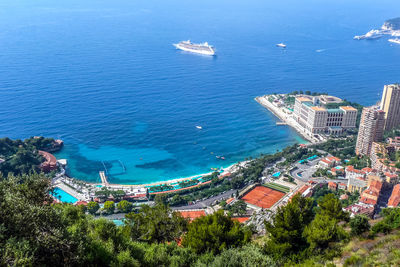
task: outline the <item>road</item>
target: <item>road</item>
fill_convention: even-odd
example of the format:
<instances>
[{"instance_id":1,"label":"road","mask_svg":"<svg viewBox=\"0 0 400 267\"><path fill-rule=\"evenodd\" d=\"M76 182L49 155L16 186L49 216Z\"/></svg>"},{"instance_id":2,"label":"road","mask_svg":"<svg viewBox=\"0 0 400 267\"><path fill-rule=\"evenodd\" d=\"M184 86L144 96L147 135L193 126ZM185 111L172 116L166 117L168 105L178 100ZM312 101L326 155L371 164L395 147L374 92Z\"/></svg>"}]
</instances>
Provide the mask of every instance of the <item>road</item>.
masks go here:
<instances>
[{"instance_id":1,"label":"road","mask_svg":"<svg viewBox=\"0 0 400 267\"><path fill-rule=\"evenodd\" d=\"M297 163L293 165L298 168L291 172L291 176L301 181L306 182L312 178L312 174L318 169L318 163L320 159L321 158L317 158L304 164Z\"/></svg>"},{"instance_id":2,"label":"road","mask_svg":"<svg viewBox=\"0 0 400 267\"><path fill-rule=\"evenodd\" d=\"M174 210L181 210L196 209L200 209L208 207L212 205L215 201L219 201L221 200L230 198L232 194L235 194L237 190L236 189L232 189L218 195L204 200L198 201L195 203L191 205L188 205L176 207L170 207Z\"/></svg>"}]
</instances>

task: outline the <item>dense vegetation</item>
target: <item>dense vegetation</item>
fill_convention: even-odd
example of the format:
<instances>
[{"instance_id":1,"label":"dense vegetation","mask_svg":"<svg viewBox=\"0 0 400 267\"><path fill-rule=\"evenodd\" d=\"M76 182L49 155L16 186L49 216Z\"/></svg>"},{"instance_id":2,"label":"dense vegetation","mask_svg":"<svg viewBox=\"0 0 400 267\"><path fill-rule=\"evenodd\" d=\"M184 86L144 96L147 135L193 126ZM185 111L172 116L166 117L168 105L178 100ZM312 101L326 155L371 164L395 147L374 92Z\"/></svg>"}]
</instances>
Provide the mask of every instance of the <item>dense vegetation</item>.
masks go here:
<instances>
[{"instance_id":1,"label":"dense vegetation","mask_svg":"<svg viewBox=\"0 0 400 267\"><path fill-rule=\"evenodd\" d=\"M8 138L0 138L0 159L4 160L4 162L0 163L0 172L6 177L10 173L18 175L34 172L39 172L39 166L43 159L38 153L38 150L46 150L54 141L54 139L41 137L37 138L32 137L24 140L12 140Z\"/></svg>"},{"instance_id":2,"label":"dense vegetation","mask_svg":"<svg viewBox=\"0 0 400 267\"><path fill-rule=\"evenodd\" d=\"M352 252L348 260L341 260L342 249L348 252L347 243L350 239L371 238L379 239L400 227L400 209L384 209L382 220L371 227L366 217L356 217L350 220L347 213L343 212L341 202L332 194L325 194L317 199L301 197L297 194L285 207L280 207L271 222L265 224L267 234L254 240L250 227L245 227L224 214L222 210L211 215L199 218L190 223L165 205L163 197L158 197L154 207L143 205L138 212L131 212L126 215L125 225L118 227L113 222L103 219L97 219L85 214L85 210L97 210L99 206L91 205L87 207L65 204L53 204L49 193L51 189L49 181L44 175L33 174L15 177L10 175L8 180L0 180L0 265L33 266L188 266L275 266L303 264L310 266L338 261L346 262L347 266L353 263L373 262L373 258L364 258ZM399 255L390 250L390 263L399 262ZM399 235L395 232L391 240ZM240 202L236 208L240 209Z\"/></svg>"}]
</instances>

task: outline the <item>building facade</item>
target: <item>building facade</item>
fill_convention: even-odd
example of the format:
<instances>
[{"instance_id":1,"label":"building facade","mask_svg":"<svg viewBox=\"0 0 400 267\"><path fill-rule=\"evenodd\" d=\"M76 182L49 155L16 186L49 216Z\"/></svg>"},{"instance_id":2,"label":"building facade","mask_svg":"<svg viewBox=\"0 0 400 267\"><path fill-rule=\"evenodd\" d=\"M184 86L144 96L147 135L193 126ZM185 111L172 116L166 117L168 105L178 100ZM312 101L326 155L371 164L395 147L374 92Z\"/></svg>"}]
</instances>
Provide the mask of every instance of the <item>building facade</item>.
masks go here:
<instances>
[{"instance_id":1,"label":"building facade","mask_svg":"<svg viewBox=\"0 0 400 267\"><path fill-rule=\"evenodd\" d=\"M295 120L303 127L305 131L311 134L316 134L320 133L329 134L339 134L348 129L355 128L357 115L357 110L350 106L341 106L336 109L328 109L318 105L319 101L317 97L300 96L295 98L294 113Z\"/></svg>"},{"instance_id":2,"label":"building facade","mask_svg":"<svg viewBox=\"0 0 400 267\"><path fill-rule=\"evenodd\" d=\"M372 107L364 108L362 113L360 125L358 134L357 138L356 149L356 155L370 155L373 142L377 142L381 141L383 137L385 118L385 111L379 110L377 106Z\"/></svg>"},{"instance_id":3,"label":"building facade","mask_svg":"<svg viewBox=\"0 0 400 267\"><path fill-rule=\"evenodd\" d=\"M398 84L392 84L390 85L385 85L384 87L380 108L381 110L385 111L385 130L390 130L400 125L400 85Z\"/></svg>"}]
</instances>

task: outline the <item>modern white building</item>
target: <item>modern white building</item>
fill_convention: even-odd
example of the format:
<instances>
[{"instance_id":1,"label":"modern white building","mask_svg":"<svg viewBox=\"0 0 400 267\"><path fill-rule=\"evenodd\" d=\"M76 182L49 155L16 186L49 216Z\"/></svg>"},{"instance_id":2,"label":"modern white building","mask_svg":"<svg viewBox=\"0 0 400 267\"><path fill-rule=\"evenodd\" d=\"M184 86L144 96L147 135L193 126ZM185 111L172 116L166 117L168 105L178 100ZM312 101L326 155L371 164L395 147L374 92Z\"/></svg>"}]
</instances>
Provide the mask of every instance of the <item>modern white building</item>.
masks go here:
<instances>
[{"instance_id":1,"label":"modern white building","mask_svg":"<svg viewBox=\"0 0 400 267\"><path fill-rule=\"evenodd\" d=\"M319 101L319 97L300 96L295 98L294 113L295 120L304 128L304 130L310 134L339 134L348 129L354 128L356 127L357 109L350 106L341 106L335 109L329 109L318 105Z\"/></svg>"}]
</instances>

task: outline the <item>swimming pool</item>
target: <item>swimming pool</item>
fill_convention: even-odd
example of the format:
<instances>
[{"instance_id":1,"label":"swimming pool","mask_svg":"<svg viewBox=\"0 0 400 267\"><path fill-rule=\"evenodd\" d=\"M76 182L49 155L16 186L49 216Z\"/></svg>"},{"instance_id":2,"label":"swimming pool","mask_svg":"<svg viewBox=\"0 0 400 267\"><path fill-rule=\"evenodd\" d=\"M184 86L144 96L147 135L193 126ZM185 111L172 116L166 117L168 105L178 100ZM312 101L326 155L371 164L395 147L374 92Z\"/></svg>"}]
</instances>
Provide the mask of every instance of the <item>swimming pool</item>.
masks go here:
<instances>
[{"instance_id":1,"label":"swimming pool","mask_svg":"<svg viewBox=\"0 0 400 267\"><path fill-rule=\"evenodd\" d=\"M271 175L274 177L279 177L281 174L281 172L277 172Z\"/></svg>"},{"instance_id":2,"label":"swimming pool","mask_svg":"<svg viewBox=\"0 0 400 267\"><path fill-rule=\"evenodd\" d=\"M119 220L115 219L117 220L113 220L114 224L117 226L123 226L124 224L123 220Z\"/></svg>"},{"instance_id":3,"label":"swimming pool","mask_svg":"<svg viewBox=\"0 0 400 267\"><path fill-rule=\"evenodd\" d=\"M58 199L59 200L66 203L74 203L78 201L79 200L61 189L57 187L56 187L51 195Z\"/></svg>"}]
</instances>

